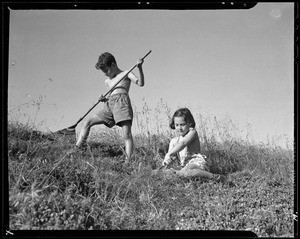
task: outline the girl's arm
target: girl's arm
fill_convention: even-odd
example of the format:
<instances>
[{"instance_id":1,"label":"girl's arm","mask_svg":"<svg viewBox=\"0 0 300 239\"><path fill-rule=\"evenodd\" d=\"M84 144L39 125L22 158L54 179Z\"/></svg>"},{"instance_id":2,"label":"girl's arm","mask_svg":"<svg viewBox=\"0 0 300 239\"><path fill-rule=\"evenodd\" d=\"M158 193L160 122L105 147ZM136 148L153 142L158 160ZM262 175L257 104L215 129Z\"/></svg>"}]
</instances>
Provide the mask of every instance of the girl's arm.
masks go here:
<instances>
[{"instance_id":1,"label":"girl's arm","mask_svg":"<svg viewBox=\"0 0 300 239\"><path fill-rule=\"evenodd\" d=\"M185 148L187 146L192 142L194 141L197 136L197 133L195 129L191 129L175 146L168 151L167 155L169 155L171 157L175 155Z\"/></svg>"},{"instance_id":2,"label":"girl's arm","mask_svg":"<svg viewBox=\"0 0 300 239\"><path fill-rule=\"evenodd\" d=\"M164 165L168 165L173 159L176 155L178 153L195 140L198 135L195 129L191 129L178 143L175 143L175 137L170 143L168 152L165 156L163 163Z\"/></svg>"},{"instance_id":3,"label":"girl's arm","mask_svg":"<svg viewBox=\"0 0 300 239\"><path fill-rule=\"evenodd\" d=\"M167 165L167 164L171 163L172 159L176 157L174 156L171 157L168 153L171 151L175 144L175 142L177 139L178 138L175 138L171 139L171 140L169 144L168 152L165 156L163 161L163 165Z\"/></svg>"}]
</instances>

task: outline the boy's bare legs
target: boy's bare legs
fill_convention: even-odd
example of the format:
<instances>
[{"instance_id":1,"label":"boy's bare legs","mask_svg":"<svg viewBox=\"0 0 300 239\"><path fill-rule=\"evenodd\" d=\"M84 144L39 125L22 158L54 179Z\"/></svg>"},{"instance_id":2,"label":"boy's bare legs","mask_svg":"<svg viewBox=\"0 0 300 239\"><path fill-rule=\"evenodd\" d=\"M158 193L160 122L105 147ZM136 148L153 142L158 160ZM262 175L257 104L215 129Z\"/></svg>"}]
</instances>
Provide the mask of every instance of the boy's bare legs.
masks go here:
<instances>
[{"instance_id":1,"label":"boy's bare legs","mask_svg":"<svg viewBox=\"0 0 300 239\"><path fill-rule=\"evenodd\" d=\"M123 138L125 142L125 147L126 159L126 163L130 163L128 162L130 161L133 148L133 140L131 130L131 122L129 121L123 121L121 125L123 133Z\"/></svg>"},{"instance_id":2,"label":"boy's bare legs","mask_svg":"<svg viewBox=\"0 0 300 239\"><path fill-rule=\"evenodd\" d=\"M88 118L88 119L84 121L80 132L77 141L76 145L79 149L81 147L83 143L85 143L88 137L91 127L97 124L104 124L104 122L99 116L95 115Z\"/></svg>"},{"instance_id":3,"label":"boy's bare legs","mask_svg":"<svg viewBox=\"0 0 300 239\"><path fill-rule=\"evenodd\" d=\"M89 117L88 119L83 122L82 128L78 137L76 145L79 148L85 143L89 134L91 127L98 124L104 124L105 122L100 118L96 115ZM125 144L126 162L128 163L130 160L133 148L133 140L131 130L131 121L125 121L120 124L122 128L123 134L123 138L125 142Z\"/></svg>"}]
</instances>

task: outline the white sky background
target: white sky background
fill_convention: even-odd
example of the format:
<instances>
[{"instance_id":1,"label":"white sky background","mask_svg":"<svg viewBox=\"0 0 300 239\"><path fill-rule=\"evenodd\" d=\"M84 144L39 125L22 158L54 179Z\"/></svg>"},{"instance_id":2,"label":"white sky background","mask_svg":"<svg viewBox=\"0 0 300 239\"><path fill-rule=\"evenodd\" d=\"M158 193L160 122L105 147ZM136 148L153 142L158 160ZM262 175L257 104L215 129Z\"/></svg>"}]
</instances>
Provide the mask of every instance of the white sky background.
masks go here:
<instances>
[{"instance_id":1,"label":"white sky background","mask_svg":"<svg viewBox=\"0 0 300 239\"><path fill-rule=\"evenodd\" d=\"M171 109L171 114L179 107L189 107L193 114L208 114L219 119L227 116L242 125L251 124L253 128L253 137L259 141L264 141L269 137L285 135L293 139L294 94L294 3L259 3L250 10L74 10L11 10L10 15L8 104L9 115L22 113L22 117L18 115L25 123L28 118L33 122L37 111L35 123L41 130L50 130L54 131L73 125L96 101L99 95L107 92L104 83L105 77L103 73L95 69L95 63L102 52L108 51L114 55L120 68L127 71L149 50L153 51L145 60L143 67L145 76L145 87L140 87L132 83L130 94L133 105L141 112L145 102L153 112L161 97ZM37 100L40 95L45 96L39 110L31 102ZM29 101L29 106L24 105L19 112L14 108ZM95 109L102 107L102 102ZM136 68L133 72L138 75Z\"/></svg>"}]
</instances>

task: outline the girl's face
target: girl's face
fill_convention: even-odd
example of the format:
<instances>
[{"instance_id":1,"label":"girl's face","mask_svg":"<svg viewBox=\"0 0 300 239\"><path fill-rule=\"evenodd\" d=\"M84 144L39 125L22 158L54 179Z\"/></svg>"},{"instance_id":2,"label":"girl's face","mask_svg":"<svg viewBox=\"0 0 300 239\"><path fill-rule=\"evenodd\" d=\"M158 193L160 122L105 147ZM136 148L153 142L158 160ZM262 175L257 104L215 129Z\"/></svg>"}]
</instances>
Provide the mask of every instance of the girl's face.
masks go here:
<instances>
[{"instance_id":1,"label":"girl's face","mask_svg":"<svg viewBox=\"0 0 300 239\"><path fill-rule=\"evenodd\" d=\"M175 130L180 134L178 135L183 136L187 134L189 130L189 127L186 122L184 117L182 116L178 116L180 117L174 117L174 122Z\"/></svg>"}]
</instances>

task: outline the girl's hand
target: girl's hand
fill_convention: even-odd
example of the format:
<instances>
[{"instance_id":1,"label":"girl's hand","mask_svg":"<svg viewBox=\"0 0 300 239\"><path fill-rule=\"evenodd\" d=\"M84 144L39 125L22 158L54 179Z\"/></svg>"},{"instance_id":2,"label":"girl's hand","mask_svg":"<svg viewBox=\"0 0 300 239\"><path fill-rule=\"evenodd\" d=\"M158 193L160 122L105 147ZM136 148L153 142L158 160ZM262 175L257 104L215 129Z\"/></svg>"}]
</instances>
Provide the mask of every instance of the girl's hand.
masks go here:
<instances>
[{"instance_id":1,"label":"girl's hand","mask_svg":"<svg viewBox=\"0 0 300 239\"><path fill-rule=\"evenodd\" d=\"M172 160L171 156L168 154L166 154L164 160L163 159L163 164L164 166L170 164Z\"/></svg>"}]
</instances>

